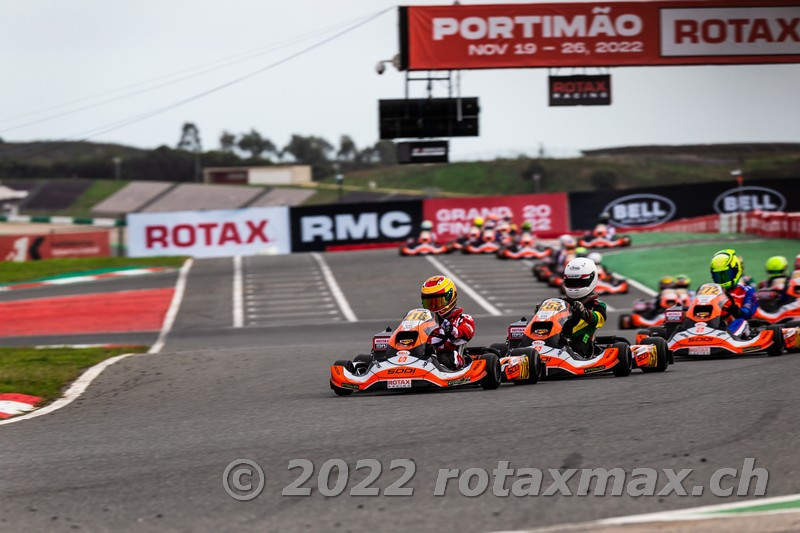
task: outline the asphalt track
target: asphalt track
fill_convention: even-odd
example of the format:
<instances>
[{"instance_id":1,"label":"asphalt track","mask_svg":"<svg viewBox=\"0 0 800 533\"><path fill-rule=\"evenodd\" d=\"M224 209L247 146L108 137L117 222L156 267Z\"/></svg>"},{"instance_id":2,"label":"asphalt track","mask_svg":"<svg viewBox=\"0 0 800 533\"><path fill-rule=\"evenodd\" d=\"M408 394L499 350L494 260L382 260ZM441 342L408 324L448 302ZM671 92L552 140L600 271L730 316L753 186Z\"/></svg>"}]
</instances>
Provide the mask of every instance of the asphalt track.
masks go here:
<instances>
[{"instance_id":1,"label":"asphalt track","mask_svg":"<svg viewBox=\"0 0 800 533\"><path fill-rule=\"evenodd\" d=\"M732 360L680 361L661 375L634 373L625 379L605 376L548 381L532 386L504 386L494 392L474 389L437 393L335 397L328 387L328 365L337 359L368 351L370 335L388 325L394 326L406 310L417 305L418 286L437 269L425 258L402 258L386 250L323 255L358 321L350 323L336 306L333 313L315 315L314 295L327 299L331 292L324 282L298 291L293 279L316 279L318 266L309 254L244 259L245 327L233 328L233 262L229 259L197 261L189 275L185 298L164 350L159 355L128 358L106 370L76 402L53 414L0 428L0 530L354 531L369 530L480 531L519 529L732 501L705 493L702 497L493 496L491 488L475 499L460 495L453 480L442 498L433 496L439 469L480 467L490 471L505 459L512 468L651 468L695 469L686 485L706 484L712 472L721 467L740 468L746 456L770 472L767 496L800 493L800 465L795 448L800 434L797 412L799 356L749 357ZM535 284L526 265L481 257L447 256L440 260L504 315L495 317L462 291L461 304L476 317L478 332L473 345L501 341L507 325L553 291ZM316 491L318 470L327 459L344 459L351 468L350 490L367 472L354 470L357 459L380 460L385 468L373 487L386 487L402 473L388 468L392 459L410 458L416 463L412 497L323 497ZM263 494L251 502L236 502L222 490L223 470L239 457L257 461L268 476ZM316 465L309 497L283 497L280 492L300 474L286 469L290 459L308 458ZM284 317L268 305L270 290L280 302L294 301ZM614 309L624 309L637 294L606 298ZM612 334L617 314L612 311L607 332ZM153 282L140 278L140 289Z\"/></svg>"}]
</instances>

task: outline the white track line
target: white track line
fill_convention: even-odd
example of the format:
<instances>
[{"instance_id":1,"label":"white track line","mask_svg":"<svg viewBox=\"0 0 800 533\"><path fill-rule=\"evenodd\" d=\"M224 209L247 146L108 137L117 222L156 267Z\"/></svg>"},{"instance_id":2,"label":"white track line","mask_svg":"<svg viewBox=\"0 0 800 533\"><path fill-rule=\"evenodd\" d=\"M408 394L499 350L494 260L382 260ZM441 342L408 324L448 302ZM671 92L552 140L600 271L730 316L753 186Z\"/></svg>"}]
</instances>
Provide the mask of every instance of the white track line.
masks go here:
<instances>
[{"instance_id":1,"label":"white track line","mask_svg":"<svg viewBox=\"0 0 800 533\"><path fill-rule=\"evenodd\" d=\"M173 296L170 306L168 309L163 322L161 331L157 340L151 347L148 352L150 354L156 354L160 352L173 325L184 296L189 271L193 263L193 259L189 257L180 269Z\"/></svg>"},{"instance_id":2,"label":"white track line","mask_svg":"<svg viewBox=\"0 0 800 533\"><path fill-rule=\"evenodd\" d=\"M629 284L640 291L650 296L656 296L657 292L634 279L630 278L626 278Z\"/></svg>"},{"instance_id":3,"label":"white track line","mask_svg":"<svg viewBox=\"0 0 800 533\"><path fill-rule=\"evenodd\" d=\"M312 252L311 254L318 264L323 275L329 287L330 291L340 308L342 313L349 322L357 322L358 320L338 284L329 267L321 255L316 252Z\"/></svg>"},{"instance_id":4,"label":"white track line","mask_svg":"<svg viewBox=\"0 0 800 533\"><path fill-rule=\"evenodd\" d=\"M476 291L468 284L460 279L439 261L432 256L426 256L426 259L430 262L444 275L452 279L458 288L468 295L487 311L490 315L501 316L503 313L499 310Z\"/></svg>"},{"instance_id":5,"label":"white track line","mask_svg":"<svg viewBox=\"0 0 800 533\"><path fill-rule=\"evenodd\" d=\"M232 300L233 326L235 328L242 328L244 321L243 296L242 261L242 258L240 254L233 257L233 266L234 272L233 277Z\"/></svg>"},{"instance_id":6,"label":"white track line","mask_svg":"<svg viewBox=\"0 0 800 533\"><path fill-rule=\"evenodd\" d=\"M172 300L162 325L162 329L156 342L146 354L122 354L105 360L91 367L76 379L64 393L62 397L46 407L36 410L28 414L0 421L0 426L23 421L51 413L68 405L81 396L92 382L108 367L128 357L159 353L163 346L167 335L171 329L181 303L185 290L187 275L194 261L190 258L181 267Z\"/></svg>"}]
</instances>

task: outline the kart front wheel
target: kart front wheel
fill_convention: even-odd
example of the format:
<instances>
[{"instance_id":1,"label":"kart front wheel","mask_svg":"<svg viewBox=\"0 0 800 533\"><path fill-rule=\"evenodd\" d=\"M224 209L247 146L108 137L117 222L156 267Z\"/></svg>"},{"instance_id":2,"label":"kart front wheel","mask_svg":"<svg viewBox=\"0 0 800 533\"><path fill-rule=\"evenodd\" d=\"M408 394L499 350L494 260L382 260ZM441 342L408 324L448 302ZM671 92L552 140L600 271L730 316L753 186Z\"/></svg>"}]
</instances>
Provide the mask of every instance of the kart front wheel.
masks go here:
<instances>
[{"instance_id":1,"label":"kart front wheel","mask_svg":"<svg viewBox=\"0 0 800 533\"><path fill-rule=\"evenodd\" d=\"M617 359L618 363L612 369L614 376L619 377L625 377L631 374L633 366L633 360L629 345L625 343L616 343L612 346L618 350Z\"/></svg>"},{"instance_id":2,"label":"kart front wheel","mask_svg":"<svg viewBox=\"0 0 800 533\"><path fill-rule=\"evenodd\" d=\"M646 373L653 372L664 372L669 364L669 351L667 343L663 338L657 337L648 337L642 341L642 345L655 345L657 362L655 367L642 367L642 371Z\"/></svg>"},{"instance_id":3,"label":"kart front wheel","mask_svg":"<svg viewBox=\"0 0 800 533\"><path fill-rule=\"evenodd\" d=\"M488 390L496 389L500 386L501 378L501 366L499 357L493 353L485 353L479 356L479 359L486 361L486 376L480 381L480 385L483 389Z\"/></svg>"},{"instance_id":4,"label":"kart front wheel","mask_svg":"<svg viewBox=\"0 0 800 533\"><path fill-rule=\"evenodd\" d=\"M784 343L783 332L781 326L777 325L770 325L767 329L773 332L773 342L767 349L767 355L771 357L779 356L783 354L784 348Z\"/></svg>"}]
</instances>

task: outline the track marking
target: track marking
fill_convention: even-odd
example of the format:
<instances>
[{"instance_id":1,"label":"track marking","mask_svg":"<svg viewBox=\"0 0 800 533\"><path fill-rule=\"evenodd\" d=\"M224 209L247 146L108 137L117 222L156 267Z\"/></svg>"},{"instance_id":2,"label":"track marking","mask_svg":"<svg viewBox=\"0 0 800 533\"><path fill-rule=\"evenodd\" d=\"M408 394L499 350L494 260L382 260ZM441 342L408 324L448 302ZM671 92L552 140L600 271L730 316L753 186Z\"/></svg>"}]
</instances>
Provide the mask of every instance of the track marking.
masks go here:
<instances>
[{"instance_id":1,"label":"track marking","mask_svg":"<svg viewBox=\"0 0 800 533\"><path fill-rule=\"evenodd\" d=\"M242 261L242 255L235 255L233 259L234 274L233 278L232 299L233 327L238 328L242 327L244 320L243 297Z\"/></svg>"},{"instance_id":2,"label":"track marking","mask_svg":"<svg viewBox=\"0 0 800 533\"><path fill-rule=\"evenodd\" d=\"M632 278L626 278L628 283L640 291L650 296L656 296L658 293L652 289L646 286L640 282Z\"/></svg>"},{"instance_id":3,"label":"track marking","mask_svg":"<svg viewBox=\"0 0 800 533\"><path fill-rule=\"evenodd\" d=\"M501 316L503 313L472 288L469 284L459 278L446 267L442 263L432 256L426 256L426 259L431 263L446 276L452 279L460 289L468 295L480 305L485 310L491 315L497 316Z\"/></svg>"},{"instance_id":4,"label":"track marking","mask_svg":"<svg viewBox=\"0 0 800 533\"><path fill-rule=\"evenodd\" d=\"M311 254L318 264L323 275L329 287L331 293L335 299L342 313L347 320L351 322L357 322L358 320L333 275L329 267L321 255L316 252L312 252Z\"/></svg>"},{"instance_id":5,"label":"track marking","mask_svg":"<svg viewBox=\"0 0 800 533\"><path fill-rule=\"evenodd\" d=\"M164 345L167 337L172 328L184 296L189 271L193 263L193 259L189 258L182 266L179 272L172 301L165 316L161 331L157 340L151 347L147 353L152 354L156 354L160 352Z\"/></svg>"},{"instance_id":6,"label":"track marking","mask_svg":"<svg viewBox=\"0 0 800 533\"><path fill-rule=\"evenodd\" d=\"M10 424L48 414L67 406L83 394L90 384L108 367L130 356L142 356L150 354L158 354L163 347L166 337L173 325L184 294L189 271L194 261L190 258L184 263L179 272L172 301L165 317L160 334L155 344L153 344L148 352L139 354L122 354L105 360L89 368L74 381L59 399L47 406L27 414L0 421L0 425Z\"/></svg>"}]
</instances>

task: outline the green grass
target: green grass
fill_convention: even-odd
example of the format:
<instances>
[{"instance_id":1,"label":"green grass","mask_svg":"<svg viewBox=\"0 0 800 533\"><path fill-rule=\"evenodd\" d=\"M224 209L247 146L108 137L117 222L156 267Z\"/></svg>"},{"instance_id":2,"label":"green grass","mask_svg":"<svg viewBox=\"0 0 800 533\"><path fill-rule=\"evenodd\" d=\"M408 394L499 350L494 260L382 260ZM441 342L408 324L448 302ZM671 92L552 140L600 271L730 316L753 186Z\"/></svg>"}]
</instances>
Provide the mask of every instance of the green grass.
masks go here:
<instances>
[{"instance_id":1,"label":"green grass","mask_svg":"<svg viewBox=\"0 0 800 533\"><path fill-rule=\"evenodd\" d=\"M0 284L14 283L35 280L57 276L69 273L80 272L112 268L139 267L178 267L184 263L185 257L154 257L138 258L116 257L101 257L97 258L74 258L52 259L38 261L20 262L0 262Z\"/></svg>"},{"instance_id":2,"label":"green grass","mask_svg":"<svg viewBox=\"0 0 800 533\"><path fill-rule=\"evenodd\" d=\"M130 182L122 180L118 181L112 180L94 180L90 186L73 203L69 208L55 211L43 210L24 210L25 214L33 215L64 216L90 218L97 216L90 209L127 185Z\"/></svg>"},{"instance_id":3,"label":"green grass","mask_svg":"<svg viewBox=\"0 0 800 533\"><path fill-rule=\"evenodd\" d=\"M716 251L727 248L733 248L743 258L745 265L745 273L758 280L765 278L764 264L769 257L776 255L782 255L788 258L791 264L794 257L800 250L800 240L784 239L762 239L751 236L744 236L734 241L720 240L714 243L690 244L638 250L634 249L619 253L609 254L604 258L604 264L612 271L641 282L651 288L656 290L659 277L666 275L686 274L691 277L693 287L697 287L703 283L710 282L709 266L711 258ZM705 236L713 238L713 233Z\"/></svg>"},{"instance_id":4,"label":"green grass","mask_svg":"<svg viewBox=\"0 0 800 533\"><path fill-rule=\"evenodd\" d=\"M14 393L27 394L43 398L45 403L59 397L64 387L74 380L86 369L108 358L125 353L139 353L147 350L144 346L118 348L84 348L78 349L60 348L37 349L28 347L18 348L0 348L0 393Z\"/></svg>"},{"instance_id":5,"label":"green grass","mask_svg":"<svg viewBox=\"0 0 800 533\"><path fill-rule=\"evenodd\" d=\"M637 245L647 245L667 243L677 243L697 241L706 241L725 242L734 241L751 238L751 236L740 234L689 233L666 232L655 232L630 233L633 243Z\"/></svg>"}]
</instances>

